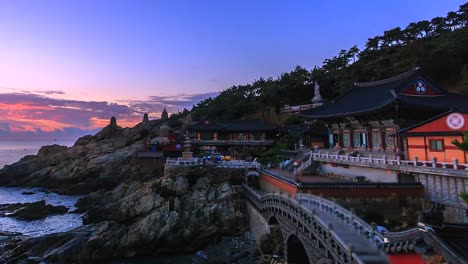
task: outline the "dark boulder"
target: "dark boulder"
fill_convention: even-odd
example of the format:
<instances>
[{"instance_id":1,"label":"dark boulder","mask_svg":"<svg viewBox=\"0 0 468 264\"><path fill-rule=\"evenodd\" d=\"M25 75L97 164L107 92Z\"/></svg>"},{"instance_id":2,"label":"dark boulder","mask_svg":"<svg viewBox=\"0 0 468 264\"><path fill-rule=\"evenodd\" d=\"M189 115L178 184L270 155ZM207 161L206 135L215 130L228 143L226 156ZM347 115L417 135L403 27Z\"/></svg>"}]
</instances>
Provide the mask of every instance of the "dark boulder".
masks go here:
<instances>
[{"instance_id":1,"label":"dark boulder","mask_svg":"<svg viewBox=\"0 0 468 264\"><path fill-rule=\"evenodd\" d=\"M55 206L48 204L46 204L44 200L39 201L31 203L27 203L21 204L22 203L12 204L8 204L0 205L0 216L7 216L14 217L26 220L33 220L43 218L49 215L54 214L60 214L67 213L68 209L64 206Z\"/></svg>"}]
</instances>

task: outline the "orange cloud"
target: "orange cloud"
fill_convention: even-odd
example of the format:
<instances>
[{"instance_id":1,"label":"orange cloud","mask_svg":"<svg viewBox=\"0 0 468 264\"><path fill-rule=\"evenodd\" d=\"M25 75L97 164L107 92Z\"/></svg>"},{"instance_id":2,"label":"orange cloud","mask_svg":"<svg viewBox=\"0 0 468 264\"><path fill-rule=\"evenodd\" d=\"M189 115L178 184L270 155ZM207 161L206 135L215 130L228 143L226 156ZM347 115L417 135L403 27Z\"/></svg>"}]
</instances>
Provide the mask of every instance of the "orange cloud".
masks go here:
<instances>
[{"instance_id":1,"label":"orange cloud","mask_svg":"<svg viewBox=\"0 0 468 264\"><path fill-rule=\"evenodd\" d=\"M11 104L5 103L0 102L0 109L10 110L11 111L38 110L51 110L55 109L49 106L35 105L24 103L15 103Z\"/></svg>"}]
</instances>

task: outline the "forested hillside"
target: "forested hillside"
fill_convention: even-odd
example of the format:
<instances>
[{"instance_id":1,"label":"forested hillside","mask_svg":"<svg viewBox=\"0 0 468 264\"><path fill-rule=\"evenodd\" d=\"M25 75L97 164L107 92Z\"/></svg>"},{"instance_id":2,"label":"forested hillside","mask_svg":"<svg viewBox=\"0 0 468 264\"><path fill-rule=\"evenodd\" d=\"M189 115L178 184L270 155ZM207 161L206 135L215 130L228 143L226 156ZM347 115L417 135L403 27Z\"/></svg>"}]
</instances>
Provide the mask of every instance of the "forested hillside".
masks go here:
<instances>
[{"instance_id":1,"label":"forested hillside","mask_svg":"<svg viewBox=\"0 0 468 264\"><path fill-rule=\"evenodd\" d=\"M310 70L297 66L293 71L281 74L278 78L262 78L250 84L234 86L224 91L218 97L205 99L193 107L193 118L239 119L253 113L272 111L278 112L283 105L308 104L313 96L313 81L320 82L322 96L326 99L331 99L344 93L351 89L354 82L378 80L401 73L419 66L439 84L453 92L468 93L468 2L460 7L458 11L449 12L446 17L436 17L429 21L422 21L411 23L405 28L398 27L384 31L382 35L375 36L368 39L364 49L360 51L356 46L341 50L338 55L330 59L326 59L321 66Z\"/></svg>"}]
</instances>

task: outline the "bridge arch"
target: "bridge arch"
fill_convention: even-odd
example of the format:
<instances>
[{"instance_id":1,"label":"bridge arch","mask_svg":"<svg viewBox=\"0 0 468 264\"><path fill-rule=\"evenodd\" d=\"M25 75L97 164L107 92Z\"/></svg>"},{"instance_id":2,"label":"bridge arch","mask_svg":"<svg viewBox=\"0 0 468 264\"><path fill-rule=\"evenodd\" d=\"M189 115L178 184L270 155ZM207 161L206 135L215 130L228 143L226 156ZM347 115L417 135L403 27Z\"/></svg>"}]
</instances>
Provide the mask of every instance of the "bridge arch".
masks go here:
<instances>
[{"instance_id":1,"label":"bridge arch","mask_svg":"<svg viewBox=\"0 0 468 264\"><path fill-rule=\"evenodd\" d=\"M268 221L268 233L262 236L260 240L260 246L262 254L273 255L279 256L283 257L285 253L284 249L285 247L285 242L284 238L283 231L279 222L273 215Z\"/></svg>"},{"instance_id":2,"label":"bridge arch","mask_svg":"<svg viewBox=\"0 0 468 264\"><path fill-rule=\"evenodd\" d=\"M388 263L386 256L379 248L384 244L383 236L373 231L373 227L335 203L317 196L306 194L299 194L293 197L275 193L270 193L262 195L248 186L244 185L247 200L262 216L271 231L272 226L280 227L284 240L284 255L289 263L341 263L362 262L370 258L379 263ZM348 228L335 228L339 226L345 226ZM274 225L277 221L280 225ZM349 247L352 243L353 247Z\"/></svg>"},{"instance_id":3,"label":"bridge arch","mask_svg":"<svg viewBox=\"0 0 468 264\"><path fill-rule=\"evenodd\" d=\"M279 225L279 222L274 215L270 217L268 221L268 223L270 226L273 225Z\"/></svg>"},{"instance_id":4,"label":"bridge arch","mask_svg":"<svg viewBox=\"0 0 468 264\"><path fill-rule=\"evenodd\" d=\"M260 185L259 184L260 179L259 176L259 172L257 171L248 171L246 174L246 184L251 187L255 189L259 189Z\"/></svg>"},{"instance_id":5,"label":"bridge arch","mask_svg":"<svg viewBox=\"0 0 468 264\"><path fill-rule=\"evenodd\" d=\"M310 264L309 257L301 240L295 235L290 235L288 239L287 238L286 248L286 252L287 256L288 264Z\"/></svg>"}]
</instances>

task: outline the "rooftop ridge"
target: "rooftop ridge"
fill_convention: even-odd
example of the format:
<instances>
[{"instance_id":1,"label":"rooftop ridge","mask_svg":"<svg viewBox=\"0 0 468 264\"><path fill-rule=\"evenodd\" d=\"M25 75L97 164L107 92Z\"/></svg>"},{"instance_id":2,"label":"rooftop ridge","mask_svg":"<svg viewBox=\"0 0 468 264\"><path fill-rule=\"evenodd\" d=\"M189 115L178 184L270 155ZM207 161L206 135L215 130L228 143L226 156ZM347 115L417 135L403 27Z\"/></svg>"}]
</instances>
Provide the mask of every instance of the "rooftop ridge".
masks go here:
<instances>
[{"instance_id":1,"label":"rooftop ridge","mask_svg":"<svg viewBox=\"0 0 468 264\"><path fill-rule=\"evenodd\" d=\"M413 75L413 74L418 72L420 71L420 67L417 67L409 71L402 73L398 75L394 76L384 79L375 81L365 82L357 82L354 84L356 88L357 87L367 87L376 86L388 83L406 78Z\"/></svg>"}]
</instances>

